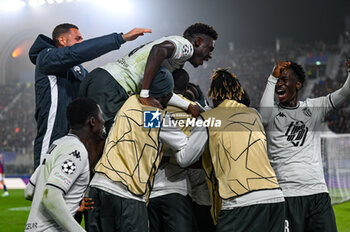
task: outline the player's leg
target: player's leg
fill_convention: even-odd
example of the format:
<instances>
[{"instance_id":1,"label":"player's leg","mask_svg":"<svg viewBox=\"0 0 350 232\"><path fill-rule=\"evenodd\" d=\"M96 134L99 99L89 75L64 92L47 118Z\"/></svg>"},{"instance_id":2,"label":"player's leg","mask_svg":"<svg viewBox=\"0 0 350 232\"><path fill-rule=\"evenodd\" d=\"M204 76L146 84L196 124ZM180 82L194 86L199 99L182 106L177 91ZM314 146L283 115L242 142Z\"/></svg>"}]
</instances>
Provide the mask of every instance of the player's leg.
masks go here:
<instances>
[{"instance_id":1,"label":"player's leg","mask_svg":"<svg viewBox=\"0 0 350 232\"><path fill-rule=\"evenodd\" d=\"M82 82L80 87L79 94L80 97L88 97L93 99L99 104L104 115L106 131L108 133L113 123L114 118L116 114L121 107L127 99L128 95L122 86L105 70L101 68L95 69L86 76L86 80Z\"/></svg>"},{"instance_id":2,"label":"player's leg","mask_svg":"<svg viewBox=\"0 0 350 232\"><path fill-rule=\"evenodd\" d=\"M3 189L4 193L0 196L5 197L9 196L9 193L8 193L6 185L4 181L4 174L0 174L0 182L3 187Z\"/></svg>"},{"instance_id":3,"label":"player's leg","mask_svg":"<svg viewBox=\"0 0 350 232\"><path fill-rule=\"evenodd\" d=\"M161 204L162 212L162 216L164 224L164 231L171 232L179 232L177 231L186 232L191 232L195 229L192 204L191 200L189 196L184 196L180 194L168 194L160 197L162 202Z\"/></svg>"},{"instance_id":4,"label":"player's leg","mask_svg":"<svg viewBox=\"0 0 350 232\"><path fill-rule=\"evenodd\" d=\"M309 208L309 200L308 196L304 196L300 197L285 197L285 202L286 212L285 231L288 232L304 232L304 231L306 227L306 216L308 212Z\"/></svg>"},{"instance_id":5,"label":"player's leg","mask_svg":"<svg viewBox=\"0 0 350 232\"><path fill-rule=\"evenodd\" d=\"M223 210L220 212L217 227L217 232L228 232L233 231L237 232L256 231L260 231L279 232L284 231L284 221L285 217L284 215L285 209L284 202L279 203L265 204L259 204L250 206L242 207L238 207L231 210Z\"/></svg>"},{"instance_id":6,"label":"player's leg","mask_svg":"<svg viewBox=\"0 0 350 232\"><path fill-rule=\"evenodd\" d=\"M194 202L191 204L193 205L194 215L196 223L196 227L198 232L212 232L216 231L216 227L215 226L210 212L211 206L201 205L198 204Z\"/></svg>"},{"instance_id":7,"label":"player's leg","mask_svg":"<svg viewBox=\"0 0 350 232\"><path fill-rule=\"evenodd\" d=\"M100 211L101 213L101 201L103 200L101 196L101 190L98 189L93 187L89 187L88 186L89 190L87 197L92 198L92 200L94 203L93 207L92 209L87 211L88 216L88 220L85 220L85 227L87 231L96 232L94 231L98 232L102 231L101 224Z\"/></svg>"},{"instance_id":8,"label":"player's leg","mask_svg":"<svg viewBox=\"0 0 350 232\"><path fill-rule=\"evenodd\" d=\"M318 194L312 195L312 199L310 202L310 210L308 215L307 216L307 221L306 230L304 231L311 232L336 232L337 230L335 217L332 205L331 204L331 200L328 193L322 193Z\"/></svg>"},{"instance_id":9,"label":"player's leg","mask_svg":"<svg viewBox=\"0 0 350 232\"><path fill-rule=\"evenodd\" d=\"M120 230L116 230L114 231L122 232L126 231L131 232L148 232L148 216L146 204L147 203L136 200L121 198L120 196L121 202L121 214L117 219L119 220Z\"/></svg>"},{"instance_id":10,"label":"player's leg","mask_svg":"<svg viewBox=\"0 0 350 232\"><path fill-rule=\"evenodd\" d=\"M164 231L162 226L161 209L160 204L161 206L162 201L163 200L158 197L156 197L150 199L147 207L148 213L149 222L150 228L150 232L160 232Z\"/></svg>"}]
</instances>

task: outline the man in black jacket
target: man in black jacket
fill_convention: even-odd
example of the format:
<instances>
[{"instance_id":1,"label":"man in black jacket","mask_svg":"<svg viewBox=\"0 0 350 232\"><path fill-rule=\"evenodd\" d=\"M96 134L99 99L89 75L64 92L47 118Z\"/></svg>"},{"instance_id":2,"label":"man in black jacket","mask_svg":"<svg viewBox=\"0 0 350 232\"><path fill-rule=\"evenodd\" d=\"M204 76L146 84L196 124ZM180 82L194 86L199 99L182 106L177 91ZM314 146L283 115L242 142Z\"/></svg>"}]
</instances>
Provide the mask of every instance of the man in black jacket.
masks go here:
<instances>
[{"instance_id":1,"label":"man in black jacket","mask_svg":"<svg viewBox=\"0 0 350 232\"><path fill-rule=\"evenodd\" d=\"M35 139L34 150L34 167L36 168L44 158L48 148L53 141L65 135L68 131L68 124L65 115L66 108L69 103L77 97L80 83L85 77L88 71L83 68L82 63L94 59L113 50L119 49L122 43L136 39L139 36L151 32L151 30L142 28L135 28L126 34L120 33L114 33L84 41L79 31L78 27L72 24L65 23L59 25L53 30L51 39L41 34L39 35L30 49L29 56L32 63L36 66L35 71L35 83L36 109L35 118L37 122L37 135Z\"/></svg>"}]
</instances>

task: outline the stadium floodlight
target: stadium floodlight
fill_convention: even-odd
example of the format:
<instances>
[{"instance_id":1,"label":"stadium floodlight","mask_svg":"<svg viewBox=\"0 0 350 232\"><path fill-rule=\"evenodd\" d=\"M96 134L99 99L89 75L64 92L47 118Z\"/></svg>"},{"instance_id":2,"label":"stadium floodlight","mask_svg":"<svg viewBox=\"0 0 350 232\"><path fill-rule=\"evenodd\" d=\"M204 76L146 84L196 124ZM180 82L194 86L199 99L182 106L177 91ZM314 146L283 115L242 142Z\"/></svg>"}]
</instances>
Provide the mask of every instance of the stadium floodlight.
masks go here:
<instances>
[{"instance_id":1,"label":"stadium floodlight","mask_svg":"<svg viewBox=\"0 0 350 232\"><path fill-rule=\"evenodd\" d=\"M50 4L54 4L55 1L53 0L47 0L47 3Z\"/></svg>"},{"instance_id":2,"label":"stadium floodlight","mask_svg":"<svg viewBox=\"0 0 350 232\"><path fill-rule=\"evenodd\" d=\"M36 7L44 5L46 3L45 0L29 0L28 4L30 5L28 6L35 7Z\"/></svg>"},{"instance_id":3,"label":"stadium floodlight","mask_svg":"<svg viewBox=\"0 0 350 232\"><path fill-rule=\"evenodd\" d=\"M23 7L27 5L26 4L24 1L20 0L0 0L0 10L3 11L14 11L18 10Z\"/></svg>"},{"instance_id":4,"label":"stadium floodlight","mask_svg":"<svg viewBox=\"0 0 350 232\"><path fill-rule=\"evenodd\" d=\"M55 0L57 4L58 3L62 3L64 1L62 0Z\"/></svg>"},{"instance_id":5,"label":"stadium floodlight","mask_svg":"<svg viewBox=\"0 0 350 232\"><path fill-rule=\"evenodd\" d=\"M98 5L114 12L124 13L128 13L130 11L131 7L131 6L128 0L91 0L89 1L97 4L99 4Z\"/></svg>"}]
</instances>

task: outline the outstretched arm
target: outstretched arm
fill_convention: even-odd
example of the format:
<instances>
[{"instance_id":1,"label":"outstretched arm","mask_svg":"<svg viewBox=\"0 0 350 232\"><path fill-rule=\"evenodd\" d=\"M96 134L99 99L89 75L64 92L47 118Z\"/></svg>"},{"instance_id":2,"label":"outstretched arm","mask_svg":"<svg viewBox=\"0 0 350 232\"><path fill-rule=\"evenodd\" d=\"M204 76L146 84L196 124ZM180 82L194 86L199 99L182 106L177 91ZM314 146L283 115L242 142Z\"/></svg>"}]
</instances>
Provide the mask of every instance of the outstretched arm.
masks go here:
<instances>
[{"instance_id":1,"label":"outstretched arm","mask_svg":"<svg viewBox=\"0 0 350 232\"><path fill-rule=\"evenodd\" d=\"M63 196L63 192L59 189L55 187L47 185L44 191L42 202L43 205L50 215L64 230L65 231L70 231L74 232L79 231L84 231L84 230L77 222L69 211L64 200Z\"/></svg>"},{"instance_id":2,"label":"outstretched arm","mask_svg":"<svg viewBox=\"0 0 350 232\"><path fill-rule=\"evenodd\" d=\"M126 41L130 41L134 40L140 36L143 36L145 32L146 33L152 33L152 30L151 29L139 28L135 28L130 31L122 35L122 38Z\"/></svg>"},{"instance_id":3,"label":"outstretched arm","mask_svg":"<svg viewBox=\"0 0 350 232\"><path fill-rule=\"evenodd\" d=\"M346 80L343 86L339 89L332 93L331 94L331 99L333 104L335 108L339 107L345 100L350 98L350 63L350 59L346 61L346 64L348 68L348 75Z\"/></svg>"},{"instance_id":4,"label":"outstretched arm","mask_svg":"<svg viewBox=\"0 0 350 232\"><path fill-rule=\"evenodd\" d=\"M87 40L80 43L77 43L72 46L58 48L44 49L40 54L40 58L37 62L40 64L40 68L42 72L50 74L62 71L62 69L66 69L74 66L94 59L113 50L119 49L122 44L126 41L130 41L135 39L141 36L145 33L149 33L152 31L149 29L139 28L135 28L125 34L119 33L115 33Z\"/></svg>"},{"instance_id":5,"label":"outstretched arm","mask_svg":"<svg viewBox=\"0 0 350 232\"><path fill-rule=\"evenodd\" d=\"M270 119L272 112L274 104L274 96L275 86L279 77L281 76L282 72L290 66L290 62L276 62L272 74L270 75L262 97L260 103L259 112L262 118L263 124L267 124Z\"/></svg>"}]
</instances>

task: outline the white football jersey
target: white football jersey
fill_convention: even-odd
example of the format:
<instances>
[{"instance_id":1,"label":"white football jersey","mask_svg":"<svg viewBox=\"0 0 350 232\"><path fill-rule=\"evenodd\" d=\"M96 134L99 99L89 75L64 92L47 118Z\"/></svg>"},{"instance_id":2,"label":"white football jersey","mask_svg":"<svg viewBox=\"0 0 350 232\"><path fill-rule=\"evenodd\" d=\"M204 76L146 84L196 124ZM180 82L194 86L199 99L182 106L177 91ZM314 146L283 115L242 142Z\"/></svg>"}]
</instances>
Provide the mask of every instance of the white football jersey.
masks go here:
<instances>
[{"instance_id":1,"label":"white football jersey","mask_svg":"<svg viewBox=\"0 0 350 232\"><path fill-rule=\"evenodd\" d=\"M281 105L275 105L273 112L266 129L270 162L276 173L279 183L282 188L285 197L300 196L310 195L324 192L328 192L324 177L321 153L320 134L321 126L324 120L326 113L332 109L332 103L329 94L327 96L299 101L296 107L284 107Z\"/></svg>"},{"instance_id":2,"label":"white football jersey","mask_svg":"<svg viewBox=\"0 0 350 232\"><path fill-rule=\"evenodd\" d=\"M194 51L193 46L188 40L181 36L168 36L145 44L140 46L136 48L128 54L123 57L115 62L110 63L100 68L102 68L109 72L116 80L126 91L129 94L139 93L141 89L147 60L150 52L153 46L161 43L165 41L168 41L174 44L175 48L174 52L170 58L164 60L161 66L168 69L172 73L174 70L182 68L186 61L192 56Z\"/></svg>"},{"instance_id":3,"label":"white football jersey","mask_svg":"<svg viewBox=\"0 0 350 232\"><path fill-rule=\"evenodd\" d=\"M79 139L78 137L72 134L68 134L52 143L47 152L47 159L44 165L39 166L41 169L36 183L34 195L30 212L26 226L25 231L63 231L55 221L51 218L41 202L46 185L54 186L62 191L65 202L72 215L75 215L79 207L85 191L89 182L89 170L88 153L83 143ZM58 204L56 207L60 207Z\"/></svg>"}]
</instances>

